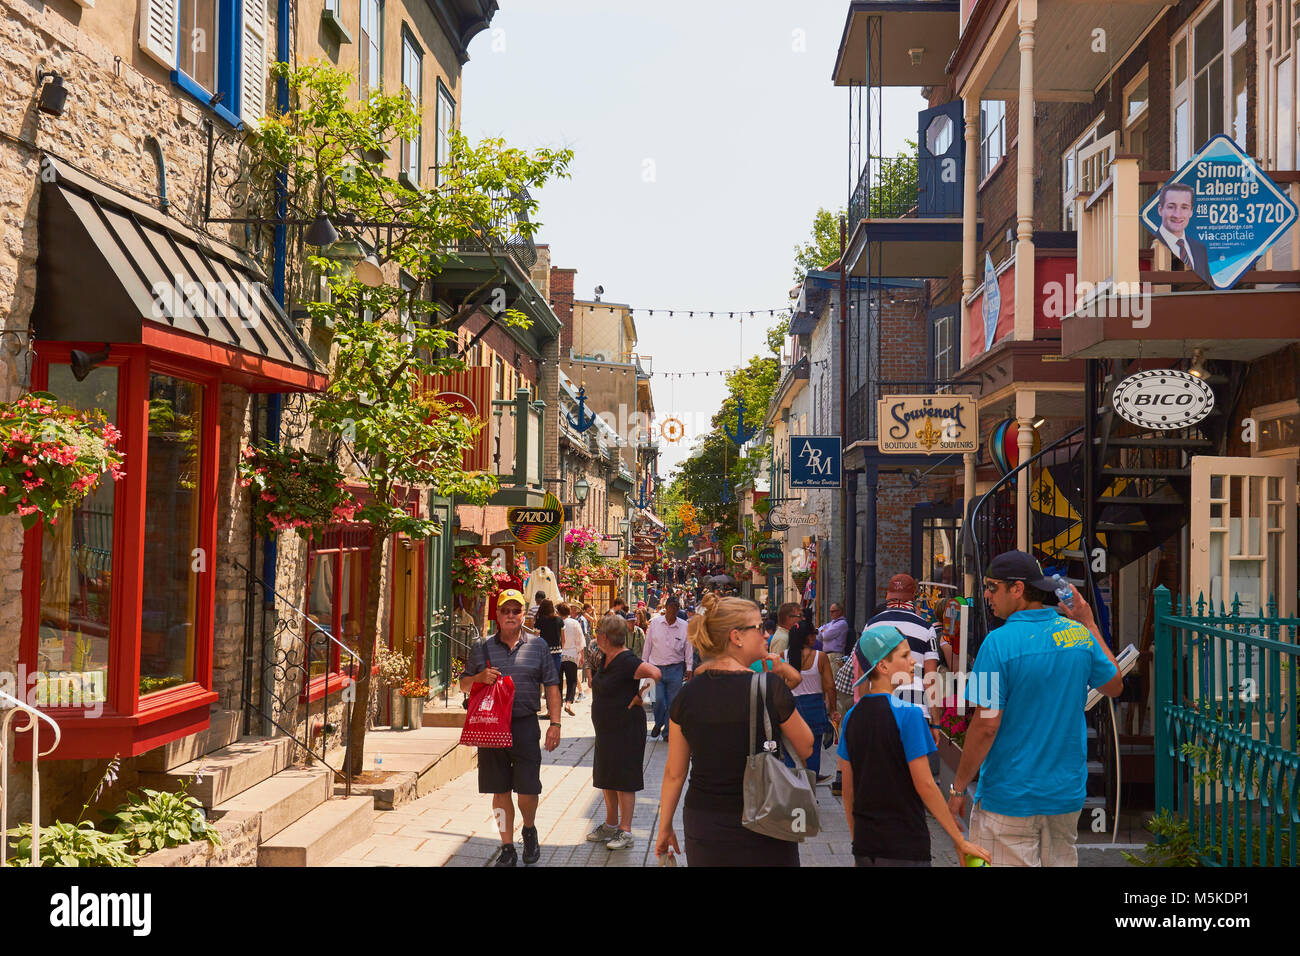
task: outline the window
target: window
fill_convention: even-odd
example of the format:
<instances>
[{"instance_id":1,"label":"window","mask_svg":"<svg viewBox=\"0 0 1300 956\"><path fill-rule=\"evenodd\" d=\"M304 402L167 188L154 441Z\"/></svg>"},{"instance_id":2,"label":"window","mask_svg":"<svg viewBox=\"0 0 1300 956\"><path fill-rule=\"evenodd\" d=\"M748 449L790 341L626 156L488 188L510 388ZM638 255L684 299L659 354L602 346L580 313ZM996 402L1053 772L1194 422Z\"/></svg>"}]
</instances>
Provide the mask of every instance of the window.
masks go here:
<instances>
[{"instance_id":1,"label":"window","mask_svg":"<svg viewBox=\"0 0 1300 956\"><path fill-rule=\"evenodd\" d=\"M231 125L256 127L265 109L267 43L266 39L267 0L140 0L140 45L144 53L170 71L170 78L175 85Z\"/></svg>"},{"instance_id":2,"label":"window","mask_svg":"<svg viewBox=\"0 0 1300 956\"><path fill-rule=\"evenodd\" d=\"M1072 143L1062 156L1062 190L1063 194L1062 213L1062 228L1066 231L1075 230L1075 202L1080 192L1092 192L1104 178L1105 168L1109 163L1112 150L1102 150L1088 149L1098 142L1098 133L1102 120L1100 116L1091 124L1086 132ZM1113 136L1108 140L1113 144Z\"/></svg>"},{"instance_id":3,"label":"window","mask_svg":"<svg viewBox=\"0 0 1300 956\"><path fill-rule=\"evenodd\" d=\"M1267 129L1262 144L1272 168L1289 170L1298 168L1297 162L1300 157L1300 125L1296 105L1300 100L1300 72L1296 67L1296 50L1300 42L1300 4L1293 0L1271 0L1261 5L1259 18L1262 35L1260 44L1267 73L1260 83L1260 116L1265 119Z\"/></svg>"},{"instance_id":4,"label":"window","mask_svg":"<svg viewBox=\"0 0 1300 956\"><path fill-rule=\"evenodd\" d=\"M1215 135L1225 132L1244 147L1247 121L1246 78L1249 65L1245 37L1246 0L1215 0L1176 34L1172 43L1172 99L1171 149L1176 169L1186 163L1194 151Z\"/></svg>"},{"instance_id":5,"label":"window","mask_svg":"<svg viewBox=\"0 0 1300 956\"><path fill-rule=\"evenodd\" d=\"M1144 66L1139 73L1124 89L1124 152L1139 155L1145 159L1147 152L1147 135L1149 112L1149 70Z\"/></svg>"},{"instance_id":6,"label":"window","mask_svg":"<svg viewBox=\"0 0 1300 956\"><path fill-rule=\"evenodd\" d=\"M342 528L326 532L318 547L309 552L308 566L307 615L311 623L306 624L310 650L310 673L313 678L330 673L351 673L351 658L344 662L339 642L356 653L359 649L366 604L372 534L367 528Z\"/></svg>"},{"instance_id":7,"label":"window","mask_svg":"<svg viewBox=\"0 0 1300 956\"><path fill-rule=\"evenodd\" d=\"M981 128L979 178L984 181L1005 155L1005 102L998 100L980 102Z\"/></svg>"},{"instance_id":8,"label":"window","mask_svg":"<svg viewBox=\"0 0 1300 956\"><path fill-rule=\"evenodd\" d=\"M960 310L953 308L936 310L931 313L932 359L931 378L935 381L948 381L955 377L959 358L956 348L956 329Z\"/></svg>"},{"instance_id":9,"label":"window","mask_svg":"<svg viewBox=\"0 0 1300 956\"><path fill-rule=\"evenodd\" d=\"M436 124L437 130L435 164L435 185L442 183L443 170L449 163L451 148L451 135L454 129L455 102L450 93L439 79L437 86L437 109Z\"/></svg>"},{"instance_id":10,"label":"window","mask_svg":"<svg viewBox=\"0 0 1300 956\"><path fill-rule=\"evenodd\" d=\"M360 11L360 40L358 52L359 58L359 89L361 99L366 100L373 94L383 91L383 0L361 0Z\"/></svg>"},{"instance_id":11,"label":"window","mask_svg":"<svg viewBox=\"0 0 1300 956\"><path fill-rule=\"evenodd\" d=\"M422 98L422 52L409 32L403 28L402 76L402 85L404 94L417 110L421 110ZM401 147L401 172L410 186L418 186L420 181L421 159L421 133L418 129L413 139L403 141Z\"/></svg>"}]
</instances>

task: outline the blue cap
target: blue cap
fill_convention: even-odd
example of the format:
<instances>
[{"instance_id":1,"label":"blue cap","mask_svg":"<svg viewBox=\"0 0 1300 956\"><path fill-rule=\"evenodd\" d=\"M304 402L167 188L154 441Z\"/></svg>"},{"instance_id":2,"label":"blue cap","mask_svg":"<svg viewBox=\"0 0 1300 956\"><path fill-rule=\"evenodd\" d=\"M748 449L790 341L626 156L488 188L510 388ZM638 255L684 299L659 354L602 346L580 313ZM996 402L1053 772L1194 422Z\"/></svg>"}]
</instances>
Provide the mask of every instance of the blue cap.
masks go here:
<instances>
[{"instance_id":1,"label":"blue cap","mask_svg":"<svg viewBox=\"0 0 1300 956\"><path fill-rule=\"evenodd\" d=\"M855 648L862 672L861 676L853 683L854 688L867 679L870 673L879 663L887 657L902 643L906 642L906 638L897 627L883 624L865 628Z\"/></svg>"}]
</instances>

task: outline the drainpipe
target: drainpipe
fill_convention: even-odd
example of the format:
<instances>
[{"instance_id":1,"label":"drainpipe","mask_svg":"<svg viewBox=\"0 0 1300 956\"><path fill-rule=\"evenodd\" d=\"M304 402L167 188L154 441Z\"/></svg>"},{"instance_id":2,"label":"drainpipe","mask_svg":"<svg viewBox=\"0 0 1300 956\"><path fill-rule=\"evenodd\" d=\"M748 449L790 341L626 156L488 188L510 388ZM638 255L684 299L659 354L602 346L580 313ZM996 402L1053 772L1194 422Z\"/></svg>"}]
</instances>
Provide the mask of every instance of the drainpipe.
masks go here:
<instances>
[{"instance_id":1,"label":"drainpipe","mask_svg":"<svg viewBox=\"0 0 1300 956\"><path fill-rule=\"evenodd\" d=\"M158 179L159 205L160 211L166 214L170 206L170 202L167 196L167 187L166 166L160 141L154 135L146 135L145 140L145 145L154 154L156 162Z\"/></svg>"}]
</instances>

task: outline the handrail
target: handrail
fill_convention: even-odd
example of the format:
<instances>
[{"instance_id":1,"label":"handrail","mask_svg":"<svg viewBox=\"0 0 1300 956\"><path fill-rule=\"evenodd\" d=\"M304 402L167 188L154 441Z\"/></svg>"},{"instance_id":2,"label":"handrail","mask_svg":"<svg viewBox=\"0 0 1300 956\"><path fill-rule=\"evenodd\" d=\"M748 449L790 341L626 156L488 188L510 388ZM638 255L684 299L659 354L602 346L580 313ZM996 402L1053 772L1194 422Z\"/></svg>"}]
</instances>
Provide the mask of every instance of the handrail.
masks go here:
<instances>
[{"instance_id":1,"label":"handrail","mask_svg":"<svg viewBox=\"0 0 1300 956\"><path fill-rule=\"evenodd\" d=\"M982 543L975 536L978 531L978 518L985 504L1005 485L1023 470L1027 469L1039 461L1050 452L1073 439L1084 431L1082 424L1045 447L1024 462L1019 464L1000 479L983 495L978 499L969 516L969 520L974 548L976 587L983 587L983 572ZM981 619L987 627L987 608L981 603Z\"/></svg>"},{"instance_id":2,"label":"handrail","mask_svg":"<svg viewBox=\"0 0 1300 956\"><path fill-rule=\"evenodd\" d=\"M56 721L39 710L0 690L0 707L6 711L0 719L0 868L6 864L8 843L7 817L8 777L8 759L6 743L11 726L20 711L28 716L28 726L16 728L15 733L32 731L32 783L31 798L32 832L30 856L30 865L39 866L40 816L40 801L38 763L40 757L49 755L57 748L61 740L61 729ZM47 750L41 751L39 741L39 726L41 719L50 724L54 732L54 741Z\"/></svg>"}]
</instances>

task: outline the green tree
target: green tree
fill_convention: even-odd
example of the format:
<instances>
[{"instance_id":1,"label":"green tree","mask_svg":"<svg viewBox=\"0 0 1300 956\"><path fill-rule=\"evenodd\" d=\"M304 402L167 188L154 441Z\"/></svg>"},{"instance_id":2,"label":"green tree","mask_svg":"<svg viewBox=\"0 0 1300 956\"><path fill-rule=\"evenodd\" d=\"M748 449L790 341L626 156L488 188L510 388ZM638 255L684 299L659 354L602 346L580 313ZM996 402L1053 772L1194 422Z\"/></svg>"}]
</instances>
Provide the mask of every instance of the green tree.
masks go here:
<instances>
[{"instance_id":1,"label":"green tree","mask_svg":"<svg viewBox=\"0 0 1300 956\"><path fill-rule=\"evenodd\" d=\"M913 212L918 200L917 142L908 140L906 149L895 156L879 157L878 175L872 184L869 207L871 218L898 218Z\"/></svg>"},{"instance_id":2,"label":"green tree","mask_svg":"<svg viewBox=\"0 0 1300 956\"><path fill-rule=\"evenodd\" d=\"M310 211L328 209L345 231L350 222L399 222L403 227L372 239L387 277L377 289L364 286L330 260L310 253L299 241L290 262L299 289L310 290L321 275L328 279L329 301L307 304L316 329L334 329L329 389L310 404L311 425L330 439L330 452L340 465L352 466L368 495L356 518L371 526L380 552L369 563L366 604L357 645L356 696L349 730L354 774L362 770L371 673L379 632L383 550L395 533L421 537L439 533L434 521L412 517L403 507L407 489L425 486L440 496L483 504L498 486L493 475L463 471L462 456L480 426L434 401L424 385L427 376L462 370L466 364L454 354L457 326L481 309L490 312L506 267L492 251L509 239L530 236L537 227L529 189L566 174L573 155L568 150L521 151L492 138L473 147L460 133L452 133L449 156L435 188L413 188L384 172L383 153L394 154L419 129L420 115L404 96L375 94L361 104L350 99L350 75L319 63L297 69L278 63L274 72L288 81L291 109L265 119L253 149L252 190L282 177L289 195ZM399 270L414 278L420 290L452 260L459 243L472 239L489 253L497 272L452 307L428 301L399 285ZM496 311L498 322L524 325L528 320L520 312Z\"/></svg>"},{"instance_id":3,"label":"green tree","mask_svg":"<svg viewBox=\"0 0 1300 956\"><path fill-rule=\"evenodd\" d=\"M811 234L808 241L795 247L795 256L794 283L801 284L809 271L826 269L840 257L840 220L844 214L843 210L835 214L824 208L819 208L814 217Z\"/></svg>"}]
</instances>

